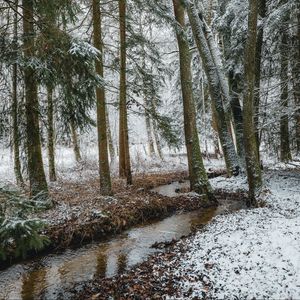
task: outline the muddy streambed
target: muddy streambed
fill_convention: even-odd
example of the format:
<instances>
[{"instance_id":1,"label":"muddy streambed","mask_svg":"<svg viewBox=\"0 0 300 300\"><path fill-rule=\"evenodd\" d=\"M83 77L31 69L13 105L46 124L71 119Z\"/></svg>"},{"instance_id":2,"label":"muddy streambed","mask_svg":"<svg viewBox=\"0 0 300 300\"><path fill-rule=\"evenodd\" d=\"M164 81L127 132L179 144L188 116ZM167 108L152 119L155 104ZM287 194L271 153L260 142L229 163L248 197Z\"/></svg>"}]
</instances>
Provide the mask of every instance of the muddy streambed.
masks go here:
<instances>
[{"instance_id":1,"label":"muddy streambed","mask_svg":"<svg viewBox=\"0 0 300 300\"><path fill-rule=\"evenodd\" d=\"M163 220L144 224L129 230L105 242L91 244L76 250L68 250L61 254L56 254L33 260L21 264L15 265L4 271L0 272L0 299L34 299L38 298L51 299L65 299L69 296L64 292L77 283L83 283L97 277L111 277L121 273L135 265L144 261L149 255L163 250L152 247L154 244L165 243L176 240L191 233L192 229L196 226L208 223L215 215L237 211L245 206L243 202L226 200L221 202L218 208L214 208L204 209L192 212L177 214ZM156 188L152 191L166 196L173 197L188 189L188 181L178 182Z\"/></svg>"}]
</instances>

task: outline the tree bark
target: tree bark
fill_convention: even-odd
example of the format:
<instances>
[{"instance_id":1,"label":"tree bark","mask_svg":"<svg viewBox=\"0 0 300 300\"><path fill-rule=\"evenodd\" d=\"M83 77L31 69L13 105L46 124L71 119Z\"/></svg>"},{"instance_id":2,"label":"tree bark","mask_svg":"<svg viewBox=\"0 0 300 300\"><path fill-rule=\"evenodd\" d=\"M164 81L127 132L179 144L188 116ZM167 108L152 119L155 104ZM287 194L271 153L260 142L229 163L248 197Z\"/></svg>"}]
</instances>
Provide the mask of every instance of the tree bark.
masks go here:
<instances>
[{"instance_id":1,"label":"tree bark","mask_svg":"<svg viewBox=\"0 0 300 300\"><path fill-rule=\"evenodd\" d=\"M287 15L283 20L282 24L280 48L280 59L281 63L280 78L281 84L280 82L281 95L280 100L281 98L281 105L282 111L280 119L280 160L283 162L287 162L292 159L289 138L289 123L287 111L288 107L288 96L289 98L288 89L288 82L287 77L288 79L289 55L289 46L288 23L289 19Z\"/></svg>"},{"instance_id":2,"label":"tree bark","mask_svg":"<svg viewBox=\"0 0 300 300\"><path fill-rule=\"evenodd\" d=\"M259 120L260 92L261 70L262 53L263 45L264 30L264 26L262 25L261 25L258 30L256 46L256 50L255 71L255 84L254 105L255 112L254 115L254 121L256 133L256 141L258 149L258 156L259 154L260 141L259 134ZM266 6L266 0L259 0L259 15L263 20L266 16L267 9Z\"/></svg>"},{"instance_id":3,"label":"tree bark","mask_svg":"<svg viewBox=\"0 0 300 300\"><path fill-rule=\"evenodd\" d=\"M246 157L246 165L249 189L249 204L253 206L257 206L256 196L262 186L262 178L257 145L256 140L254 118L254 99L255 77L255 69L256 47L257 30L258 8L258 0L249 0L248 32L245 50L244 65L244 71L245 81L243 105L244 133L244 137Z\"/></svg>"},{"instance_id":4,"label":"tree bark","mask_svg":"<svg viewBox=\"0 0 300 300\"><path fill-rule=\"evenodd\" d=\"M18 68L17 63L14 63L12 69L12 114L13 136L13 140L14 162L14 169L17 185L24 187L24 182L21 170L20 155L19 146L20 148L20 139L18 125L19 125L18 120L18 101L17 82L17 78ZM14 39L15 51L17 51L18 28L18 11L17 13L18 5L18 0L15 0L15 4L14 27Z\"/></svg>"},{"instance_id":5,"label":"tree bark","mask_svg":"<svg viewBox=\"0 0 300 300\"><path fill-rule=\"evenodd\" d=\"M128 122L126 94L127 90L126 79L126 0L119 0L119 8L120 42L120 86L119 117L119 173L120 177L126 178L128 186L132 184L132 177L130 161L129 141L128 136Z\"/></svg>"},{"instance_id":6,"label":"tree bark","mask_svg":"<svg viewBox=\"0 0 300 300\"><path fill-rule=\"evenodd\" d=\"M110 122L109 113L108 109L106 109L106 113L107 131L107 135L108 143L110 158L111 163L115 161L116 151L114 145L111 131L111 127Z\"/></svg>"},{"instance_id":7,"label":"tree bark","mask_svg":"<svg viewBox=\"0 0 300 300\"><path fill-rule=\"evenodd\" d=\"M102 195L112 195L111 182L108 154L107 129L106 110L105 96L105 92L104 87L96 87L97 109L97 124L98 140L99 162L100 186L100 191ZM100 54L99 58L95 61L96 70L97 74L103 78L104 74L103 65L103 50L101 13L100 0L93 0L93 19L94 41L94 46L99 50Z\"/></svg>"},{"instance_id":8,"label":"tree bark","mask_svg":"<svg viewBox=\"0 0 300 300\"><path fill-rule=\"evenodd\" d=\"M48 140L48 153L49 173L49 180L54 183L57 179L56 175L55 162L55 152L54 131L54 127L53 114L54 116L53 107L53 88L49 86L47 88L47 104L48 104L47 108L48 128L47 126Z\"/></svg>"},{"instance_id":9,"label":"tree bark","mask_svg":"<svg viewBox=\"0 0 300 300\"><path fill-rule=\"evenodd\" d=\"M43 199L48 199L48 189L43 164L40 136L39 117L39 106L36 74L34 69L28 64L24 68L25 99L26 119L27 146L28 162L28 170L30 186L30 193L33 197L41 193L43 194ZM33 58L35 53L35 46L34 37L35 35L33 11L34 0L23 0L22 6L23 8L23 31L24 37L23 50L25 59L29 60Z\"/></svg>"},{"instance_id":10,"label":"tree bark","mask_svg":"<svg viewBox=\"0 0 300 300\"><path fill-rule=\"evenodd\" d=\"M225 161L228 175L238 175L240 170L239 161L235 149L232 137L229 131L229 127L226 119L226 115L223 104L223 94L219 76L216 70L216 66L210 51L207 40L205 36L204 27L203 23L198 15L194 1L188 1L187 10L193 33L203 65L204 70L208 79L210 95L212 103L212 109L216 114L216 123L220 140Z\"/></svg>"},{"instance_id":11,"label":"tree bark","mask_svg":"<svg viewBox=\"0 0 300 300\"><path fill-rule=\"evenodd\" d=\"M75 157L75 160L78 164L82 159L80 149L79 143L78 141L78 137L75 124L73 119L71 117L70 122L71 135L73 148Z\"/></svg>"},{"instance_id":12,"label":"tree bark","mask_svg":"<svg viewBox=\"0 0 300 300\"><path fill-rule=\"evenodd\" d=\"M293 88L294 99L296 107L295 115L296 129L296 151L297 155L300 155L300 4L298 1L297 8L298 12L296 18L297 30L296 28L295 43L293 49L294 49L292 66Z\"/></svg>"},{"instance_id":13,"label":"tree bark","mask_svg":"<svg viewBox=\"0 0 300 300\"><path fill-rule=\"evenodd\" d=\"M190 184L191 190L203 195L205 203L213 203L214 198L212 194L212 189L209 183L208 178L203 163L203 161L199 143L199 139L196 124L196 115L192 84L191 61L189 48L189 44L185 36L184 31L186 30L185 19L185 9L180 0L173 0L174 11L176 20L180 26L180 30L178 29L176 33L178 43L180 64L180 72L182 95L183 99L184 121L185 140L186 144L188 160Z\"/></svg>"}]
</instances>

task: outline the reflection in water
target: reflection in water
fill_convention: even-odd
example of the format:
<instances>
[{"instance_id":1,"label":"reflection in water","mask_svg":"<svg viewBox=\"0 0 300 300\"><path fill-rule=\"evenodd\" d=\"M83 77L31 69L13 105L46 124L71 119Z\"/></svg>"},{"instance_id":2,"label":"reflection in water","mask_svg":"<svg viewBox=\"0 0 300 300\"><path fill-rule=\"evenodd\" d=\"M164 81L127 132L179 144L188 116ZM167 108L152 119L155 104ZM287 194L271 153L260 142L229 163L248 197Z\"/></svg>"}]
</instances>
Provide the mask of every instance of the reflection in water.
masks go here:
<instances>
[{"instance_id":1,"label":"reflection in water","mask_svg":"<svg viewBox=\"0 0 300 300\"><path fill-rule=\"evenodd\" d=\"M100 247L99 251L97 255L97 263L96 268L95 277L99 277L102 278L106 277L107 261L107 256L106 249L107 251L107 246L106 244L104 248Z\"/></svg>"},{"instance_id":2,"label":"reflection in water","mask_svg":"<svg viewBox=\"0 0 300 300\"><path fill-rule=\"evenodd\" d=\"M29 273L24 275L23 278L22 295L22 299L25 300L30 300L36 297L40 292L44 290L45 285L43 284L45 283L46 269L41 269L37 270L34 270Z\"/></svg>"},{"instance_id":3,"label":"reflection in water","mask_svg":"<svg viewBox=\"0 0 300 300\"><path fill-rule=\"evenodd\" d=\"M67 295L63 292L77 282L84 282L93 279L94 276L109 277L123 272L134 265L143 261L151 254L161 250L150 248L154 243L167 242L181 237L190 233L193 226L208 223L212 217L225 211L235 211L242 207L241 203L235 202L227 202L216 209L210 209L177 215L155 223L142 226L132 229L108 242L90 245L76 250L69 250L60 255L50 255L42 259L33 261L32 263L14 266L4 272L0 272L0 299L35 299L39 297L46 299L67 299Z\"/></svg>"},{"instance_id":4,"label":"reflection in water","mask_svg":"<svg viewBox=\"0 0 300 300\"><path fill-rule=\"evenodd\" d=\"M118 267L117 272L119 274L125 273L123 272L126 271L127 263L127 257L125 253L120 253L119 257L118 255L117 263Z\"/></svg>"}]
</instances>

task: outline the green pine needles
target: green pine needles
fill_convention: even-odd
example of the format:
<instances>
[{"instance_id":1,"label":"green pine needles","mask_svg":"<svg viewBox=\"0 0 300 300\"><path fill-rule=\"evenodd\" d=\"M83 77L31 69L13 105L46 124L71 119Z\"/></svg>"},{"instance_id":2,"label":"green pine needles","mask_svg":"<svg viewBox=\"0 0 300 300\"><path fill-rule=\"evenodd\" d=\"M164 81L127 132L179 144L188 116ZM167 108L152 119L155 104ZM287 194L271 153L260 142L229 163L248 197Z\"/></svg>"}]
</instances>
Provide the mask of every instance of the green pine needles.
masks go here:
<instances>
[{"instance_id":1,"label":"green pine needles","mask_svg":"<svg viewBox=\"0 0 300 300\"><path fill-rule=\"evenodd\" d=\"M46 208L46 204L39 201L37 196L29 200L25 196L21 195L14 191L10 191L0 188L0 260L4 261L10 257L20 257L25 258L30 251L39 251L49 244L49 239L41 233L45 225L44 221L40 219L30 217L31 213Z\"/></svg>"}]
</instances>

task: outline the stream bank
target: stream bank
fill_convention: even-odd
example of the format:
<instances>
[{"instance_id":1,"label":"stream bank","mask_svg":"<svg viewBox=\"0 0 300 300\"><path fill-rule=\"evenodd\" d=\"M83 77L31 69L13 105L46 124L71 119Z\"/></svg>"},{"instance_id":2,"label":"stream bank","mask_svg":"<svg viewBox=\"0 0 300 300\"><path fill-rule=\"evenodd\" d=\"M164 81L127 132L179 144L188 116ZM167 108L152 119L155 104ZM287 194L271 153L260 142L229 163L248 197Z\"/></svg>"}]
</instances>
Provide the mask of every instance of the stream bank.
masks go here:
<instances>
[{"instance_id":1,"label":"stream bank","mask_svg":"<svg viewBox=\"0 0 300 300\"><path fill-rule=\"evenodd\" d=\"M108 279L120 275L146 260L151 255L165 252L165 245L169 245L182 238L191 234L196 229L209 223L213 217L217 215L231 213L240 209L245 205L242 201L238 201L241 195L236 195L229 198L219 198L219 207L205 208L191 212L183 212L164 219L160 221L149 222L126 231L109 240L99 243L93 243L76 250L69 250L61 254L47 256L27 263L14 266L0 274L0 299L37 299L73 299L76 293L70 292L75 284L77 290L80 290L82 285L93 279L99 278ZM174 193L176 189L184 189L188 182L182 181L158 187L162 194ZM171 198L178 198L176 194ZM155 188L152 192L157 191Z\"/></svg>"},{"instance_id":2,"label":"stream bank","mask_svg":"<svg viewBox=\"0 0 300 300\"><path fill-rule=\"evenodd\" d=\"M44 250L39 253L29 253L28 257L34 257L38 255L45 255L64 251L70 248L77 248L94 241L103 241L133 226L153 220L157 220L171 215L176 212L189 211L194 211L203 207L198 195L191 193L183 193L179 194L175 197L169 197L150 191L159 186L170 184L174 182L183 182L187 180L188 176L187 172L172 172L172 173L141 175L135 176L133 186L126 186L124 180L114 179L113 184L114 196L110 197L104 197L99 195L99 183L97 178L79 182L69 182L61 181L50 187L50 193L55 205L52 209L34 215L31 217L38 217L45 220L48 225L44 234L50 239L50 243ZM1 261L0 268L2 270L22 260L9 257L5 262ZM208 175L211 179L225 174L225 171L221 169L209 170ZM230 193L224 193L220 190L215 192L218 199L223 198L230 197Z\"/></svg>"}]
</instances>

